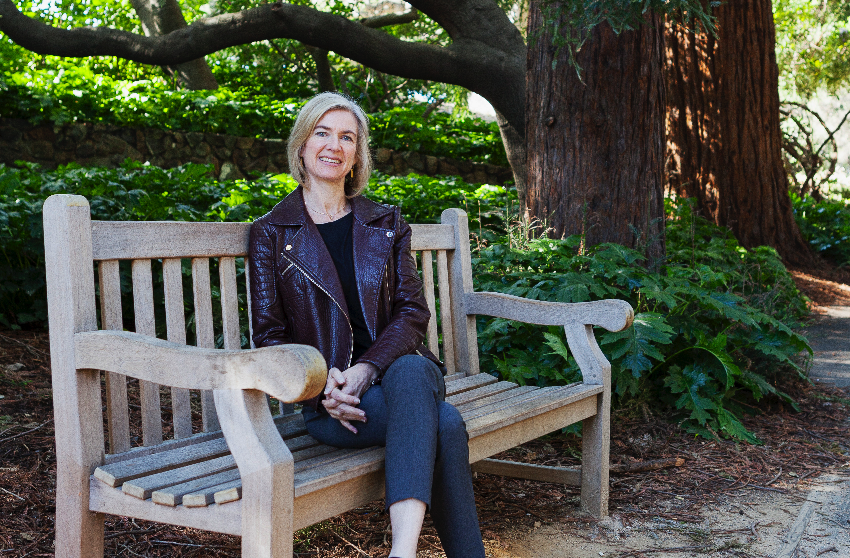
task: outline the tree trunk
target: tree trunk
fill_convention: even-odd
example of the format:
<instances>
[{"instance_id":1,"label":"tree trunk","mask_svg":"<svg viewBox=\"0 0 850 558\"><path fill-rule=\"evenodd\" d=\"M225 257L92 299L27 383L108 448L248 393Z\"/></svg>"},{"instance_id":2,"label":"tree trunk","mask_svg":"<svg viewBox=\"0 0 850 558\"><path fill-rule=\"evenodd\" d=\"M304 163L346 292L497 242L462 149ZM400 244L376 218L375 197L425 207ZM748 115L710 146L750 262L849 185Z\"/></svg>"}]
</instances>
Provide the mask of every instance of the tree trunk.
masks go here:
<instances>
[{"instance_id":1,"label":"tree trunk","mask_svg":"<svg viewBox=\"0 0 850 558\"><path fill-rule=\"evenodd\" d=\"M140 19L145 36L157 36L166 35L172 31L188 27L177 0L130 0L133 7ZM176 76L180 83L189 89L196 90L218 89L218 84L204 58L199 58L188 62L173 66L165 66L164 70L170 75Z\"/></svg>"},{"instance_id":2,"label":"tree trunk","mask_svg":"<svg viewBox=\"0 0 850 558\"><path fill-rule=\"evenodd\" d=\"M770 0L752 0L745 2L726 2L716 9L718 38L702 32L694 34L675 24L667 23L666 56L668 154L668 189L683 196L696 198L702 214L719 225L729 227L742 245L749 248L766 244L776 248L787 264L813 266L815 259L802 237L793 216L786 175L782 160L777 67L775 56L775 31Z\"/></svg>"},{"instance_id":3,"label":"tree trunk","mask_svg":"<svg viewBox=\"0 0 850 558\"><path fill-rule=\"evenodd\" d=\"M613 242L637 248L646 254L649 267L657 267L665 256L663 202L663 160L665 151L662 19L650 14L643 27L616 36L606 22L596 27L577 56L584 83L569 63L566 48L561 52L553 69L555 52L549 32L544 32L528 49L526 127L528 170L526 208L528 217L542 219L555 237L582 233L586 246ZM534 37L543 22L539 6L534 1L529 18L529 37Z\"/></svg>"}]
</instances>

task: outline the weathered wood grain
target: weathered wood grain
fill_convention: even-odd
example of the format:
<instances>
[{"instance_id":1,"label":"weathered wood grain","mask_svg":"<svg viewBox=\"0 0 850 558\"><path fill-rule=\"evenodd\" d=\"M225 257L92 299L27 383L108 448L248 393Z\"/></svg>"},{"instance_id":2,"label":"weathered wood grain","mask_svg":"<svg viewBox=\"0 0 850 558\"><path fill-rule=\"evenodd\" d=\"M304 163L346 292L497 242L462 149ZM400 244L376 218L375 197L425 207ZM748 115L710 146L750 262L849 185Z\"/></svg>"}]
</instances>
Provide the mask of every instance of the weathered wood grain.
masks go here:
<instances>
[{"instance_id":1,"label":"weathered wood grain","mask_svg":"<svg viewBox=\"0 0 850 558\"><path fill-rule=\"evenodd\" d=\"M196 346L209 349L215 348L209 264L209 258L192 258L192 276L196 329ZM203 431L207 432L220 429L218 419L216 414L213 394L211 390L202 390L201 394Z\"/></svg>"},{"instance_id":2,"label":"weathered wood grain","mask_svg":"<svg viewBox=\"0 0 850 558\"><path fill-rule=\"evenodd\" d=\"M114 454L130 450L129 413L126 377L112 372L106 372L106 396L109 451ZM101 327L105 330L123 331L123 324L119 264L117 260L100 261L98 266L101 310Z\"/></svg>"},{"instance_id":3,"label":"weathered wood grain","mask_svg":"<svg viewBox=\"0 0 850 558\"><path fill-rule=\"evenodd\" d=\"M95 260L122 259L144 259L240 256L247 254L250 223L223 223L207 222L201 223L179 222L136 222L92 221L92 229L93 255Z\"/></svg>"},{"instance_id":4,"label":"weathered wood grain","mask_svg":"<svg viewBox=\"0 0 850 558\"><path fill-rule=\"evenodd\" d=\"M533 464L519 463L510 461L487 458L472 464L471 468L474 472L519 478L537 481L557 483L575 486L581 486L581 474L580 469L563 467L558 467Z\"/></svg>"},{"instance_id":5,"label":"weathered wood grain","mask_svg":"<svg viewBox=\"0 0 850 558\"><path fill-rule=\"evenodd\" d=\"M486 385L494 383L498 381L495 377L488 374L477 374L479 375L462 377L446 381L446 396L448 397Z\"/></svg>"},{"instance_id":6,"label":"weathered wood grain","mask_svg":"<svg viewBox=\"0 0 850 558\"><path fill-rule=\"evenodd\" d=\"M475 315L485 315L534 324L563 326L571 324L592 325L600 326L611 331L620 331L630 326L633 319L633 310L628 302L620 300L606 300L578 303L563 303L532 300L502 293L486 292L467 292L465 296L467 313Z\"/></svg>"},{"instance_id":7,"label":"weathered wood grain","mask_svg":"<svg viewBox=\"0 0 850 558\"><path fill-rule=\"evenodd\" d=\"M437 261L438 280L440 301L440 320L443 337L443 348L445 357L444 361L449 375L458 372L465 372L467 368L458 365L455 355L454 326L456 316L453 312L451 289L446 252L445 250L439 250L436 255Z\"/></svg>"},{"instance_id":8,"label":"weathered wood grain","mask_svg":"<svg viewBox=\"0 0 850 558\"><path fill-rule=\"evenodd\" d=\"M435 355L439 356L439 342L437 324L437 316L434 285L432 253L429 249L421 251L422 267L423 289L430 316L427 331L427 341L429 350Z\"/></svg>"},{"instance_id":9,"label":"weathered wood grain","mask_svg":"<svg viewBox=\"0 0 850 558\"><path fill-rule=\"evenodd\" d=\"M95 331L78 334L75 338L78 351L77 367L92 367L119 373L151 382L167 383L175 387L190 389L246 389L259 390L286 401L298 401L318 395L325 386L327 374L326 363L318 350L310 346L292 344L249 350L227 350L205 349L179 344L130 332ZM269 374L267 370L280 370L279 374ZM174 369L180 370L180 374L173 374Z\"/></svg>"},{"instance_id":10,"label":"weathered wood grain","mask_svg":"<svg viewBox=\"0 0 850 558\"><path fill-rule=\"evenodd\" d=\"M172 342L186 345L186 336L182 276L182 263L180 258L172 258L162 260L167 333L167 339ZM190 400L190 394L187 389L172 387L171 392L174 438L185 438L192 435L192 430ZM182 374L181 370L172 368L172 374Z\"/></svg>"},{"instance_id":11,"label":"weathered wood grain","mask_svg":"<svg viewBox=\"0 0 850 558\"><path fill-rule=\"evenodd\" d=\"M156 336L151 264L151 260L132 260L132 276L135 323L136 333L152 337ZM143 445L152 446L161 443L163 439L159 385L140 378L140 402L142 418L143 440ZM118 372L117 370L102 368L109 371Z\"/></svg>"},{"instance_id":12,"label":"weathered wood grain","mask_svg":"<svg viewBox=\"0 0 850 558\"><path fill-rule=\"evenodd\" d=\"M470 375L478 374L479 370L476 323L475 318L466 311L466 294L473 292L468 223L466 213L459 209L447 209L441 213L441 223L452 226L455 238L455 249L451 251L448 268L451 285L451 306L455 361L455 370Z\"/></svg>"},{"instance_id":13,"label":"weathered wood grain","mask_svg":"<svg viewBox=\"0 0 850 558\"><path fill-rule=\"evenodd\" d=\"M50 335L51 375L54 394L54 423L56 439L56 551L64 557L81 558L103 554L103 514L90 512L89 475L102 459L105 448L101 406L100 375L96 370L77 370L73 333L97 329L89 204L84 197L72 195L53 195L46 200L43 206L46 276Z\"/></svg>"},{"instance_id":14,"label":"weathered wood grain","mask_svg":"<svg viewBox=\"0 0 850 558\"><path fill-rule=\"evenodd\" d=\"M411 244L411 250L415 251L426 250L450 250L455 248L455 238L453 228L444 224L411 224L412 233Z\"/></svg>"}]
</instances>

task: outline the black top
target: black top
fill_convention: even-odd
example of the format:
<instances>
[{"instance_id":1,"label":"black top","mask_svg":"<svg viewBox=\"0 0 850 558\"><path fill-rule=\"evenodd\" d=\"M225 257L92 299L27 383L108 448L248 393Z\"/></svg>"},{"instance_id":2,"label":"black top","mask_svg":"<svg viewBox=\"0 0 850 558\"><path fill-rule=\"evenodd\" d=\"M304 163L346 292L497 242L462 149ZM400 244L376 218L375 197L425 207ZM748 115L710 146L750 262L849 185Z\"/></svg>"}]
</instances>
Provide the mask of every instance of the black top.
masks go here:
<instances>
[{"instance_id":1,"label":"black top","mask_svg":"<svg viewBox=\"0 0 850 558\"><path fill-rule=\"evenodd\" d=\"M352 228L353 222L353 211L345 216L332 222L316 225L324 241L336 268L344 294L353 335L353 344L352 365L366 352L373 342L368 331L358 293L354 265Z\"/></svg>"}]
</instances>

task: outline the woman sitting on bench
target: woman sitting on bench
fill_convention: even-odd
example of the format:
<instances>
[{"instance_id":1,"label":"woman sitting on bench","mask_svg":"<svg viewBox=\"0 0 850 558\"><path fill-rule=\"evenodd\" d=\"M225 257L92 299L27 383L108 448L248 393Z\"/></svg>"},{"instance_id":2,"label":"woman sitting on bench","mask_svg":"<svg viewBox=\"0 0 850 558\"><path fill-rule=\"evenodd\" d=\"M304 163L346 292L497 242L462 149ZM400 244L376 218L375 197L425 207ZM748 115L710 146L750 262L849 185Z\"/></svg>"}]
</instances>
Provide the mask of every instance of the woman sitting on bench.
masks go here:
<instances>
[{"instance_id":1,"label":"woman sitting on bench","mask_svg":"<svg viewBox=\"0 0 850 558\"><path fill-rule=\"evenodd\" d=\"M422 343L430 316L411 252L411 230L396 207L377 204L359 195L368 182L372 169L367 116L357 104L337 93L322 93L305 103L292 130L288 146L289 168L299 187L252 225L250 237L250 274L253 309L253 340L256 347L293 343L312 345L322 353L330 368L323 396L303 402L303 414L309 433L320 442L340 448L385 447L386 501L393 529L391 557L414 558L425 512L428 507L448 558L481 558L485 555L476 512L469 465L466 427L459 412L445 401L444 366Z\"/></svg>"}]
</instances>

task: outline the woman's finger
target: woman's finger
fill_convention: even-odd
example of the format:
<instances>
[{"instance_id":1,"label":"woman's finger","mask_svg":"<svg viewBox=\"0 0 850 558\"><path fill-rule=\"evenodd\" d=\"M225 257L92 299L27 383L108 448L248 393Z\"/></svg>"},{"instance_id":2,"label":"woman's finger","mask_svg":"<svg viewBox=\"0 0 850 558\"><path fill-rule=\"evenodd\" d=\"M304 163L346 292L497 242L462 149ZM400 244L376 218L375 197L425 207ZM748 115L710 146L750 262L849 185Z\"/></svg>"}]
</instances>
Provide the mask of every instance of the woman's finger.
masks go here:
<instances>
[{"instance_id":1,"label":"woman's finger","mask_svg":"<svg viewBox=\"0 0 850 558\"><path fill-rule=\"evenodd\" d=\"M343 403L332 409L328 410L329 414L334 418L352 421L357 421L366 422L366 415L364 411L360 409Z\"/></svg>"},{"instance_id":2,"label":"woman's finger","mask_svg":"<svg viewBox=\"0 0 850 558\"><path fill-rule=\"evenodd\" d=\"M332 390L344 384L346 379L339 369L335 368L331 368L328 372L328 376L325 391L325 395L330 394Z\"/></svg>"},{"instance_id":3,"label":"woman's finger","mask_svg":"<svg viewBox=\"0 0 850 558\"><path fill-rule=\"evenodd\" d=\"M360 404L360 399L353 395L346 393L339 388L335 388L331 393L327 394L327 397L346 404L350 405L355 406Z\"/></svg>"},{"instance_id":4,"label":"woman's finger","mask_svg":"<svg viewBox=\"0 0 850 558\"><path fill-rule=\"evenodd\" d=\"M357 430L351 423L346 420L342 419L338 419L339 421L342 425L344 427L350 431L355 434L357 434Z\"/></svg>"}]
</instances>

